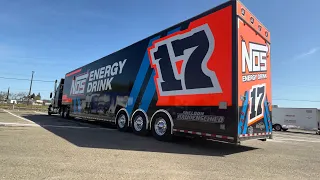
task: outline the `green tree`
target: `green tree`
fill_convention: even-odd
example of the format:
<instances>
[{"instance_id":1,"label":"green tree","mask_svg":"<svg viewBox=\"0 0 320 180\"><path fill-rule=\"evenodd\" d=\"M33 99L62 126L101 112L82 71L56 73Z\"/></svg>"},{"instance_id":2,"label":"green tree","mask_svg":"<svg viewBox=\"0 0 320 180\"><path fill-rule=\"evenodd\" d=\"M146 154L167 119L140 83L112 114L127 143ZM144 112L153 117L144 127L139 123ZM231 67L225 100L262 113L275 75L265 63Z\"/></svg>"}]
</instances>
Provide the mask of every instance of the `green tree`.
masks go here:
<instances>
[{"instance_id":1,"label":"green tree","mask_svg":"<svg viewBox=\"0 0 320 180\"><path fill-rule=\"evenodd\" d=\"M35 99L35 97L36 97L34 93L30 96L30 98Z\"/></svg>"},{"instance_id":2,"label":"green tree","mask_svg":"<svg viewBox=\"0 0 320 180\"><path fill-rule=\"evenodd\" d=\"M41 96L39 92L35 97L34 99L37 100L41 100Z\"/></svg>"}]
</instances>

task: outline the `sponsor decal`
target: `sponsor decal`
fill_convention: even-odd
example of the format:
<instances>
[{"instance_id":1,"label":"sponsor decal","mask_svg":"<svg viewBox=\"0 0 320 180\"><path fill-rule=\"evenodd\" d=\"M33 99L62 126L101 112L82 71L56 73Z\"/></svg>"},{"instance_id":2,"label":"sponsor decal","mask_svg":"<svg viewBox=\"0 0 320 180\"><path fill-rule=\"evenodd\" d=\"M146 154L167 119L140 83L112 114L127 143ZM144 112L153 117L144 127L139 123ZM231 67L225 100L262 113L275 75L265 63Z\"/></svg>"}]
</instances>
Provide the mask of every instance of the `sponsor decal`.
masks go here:
<instances>
[{"instance_id":1,"label":"sponsor decal","mask_svg":"<svg viewBox=\"0 0 320 180\"><path fill-rule=\"evenodd\" d=\"M239 112L240 115L238 131L241 134L250 134L250 129L261 130L268 132L272 131L271 117L272 107L271 80L270 47L270 38L268 38L262 33L253 30L263 30L264 26L259 23L252 22L250 26L245 22L250 22L251 18L255 17L245 15L241 18L238 18L238 91L238 101L241 109ZM238 14L240 12L238 8Z\"/></svg>"},{"instance_id":2,"label":"sponsor decal","mask_svg":"<svg viewBox=\"0 0 320 180\"><path fill-rule=\"evenodd\" d=\"M194 121L206 122L211 123L224 123L225 117L223 116L205 115L205 113L204 112L188 111L184 111L181 113L177 113L177 120Z\"/></svg>"},{"instance_id":3,"label":"sponsor decal","mask_svg":"<svg viewBox=\"0 0 320 180\"><path fill-rule=\"evenodd\" d=\"M87 93L92 93L102 91L112 90L112 81L114 77L123 73L123 69L127 60L126 58L125 60L116 62L110 65L104 66L94 70L89 71L85 73L75 76L74 77L71 84L70 95L76 96L85 94L85 89Z\"/></svg>"},{"instance_id":4,"label":"sponsor decal","mask_svg":"<svg viewBox=\"0 0 320 180\"><path fill-rule=\"evenodd\" d=\"M74 77L74 79L72 81L70 93L70 95L77 95L84 94L86 82L87 81L88 73L84 73L86 74L82 74Z\"/></svg>"},{"instance_id":5,"label":"sponsor decal","mask_svg":"<svg viewBox=\"0 0 320 180\"><path fill-rule=\"evenodd\" d=\"M125 107L128 99L128 96L119 95L115 93L110 94L104 93L95 93L86 95L84 99L78 98L73 98L72 101L73 105L73 109L72 113L80 113L95 114L106 115L110 115L109 113L113 114L115 113L117 108L121 108Z\"/></svg>"},{"instance_id":6,"label":"sponsor decal","mask_svg":"<svg viewBox=\"0 0 320 180\"><path fill-rule=\"evenodd\" d=\"M206 24L195 28L185 33L176 35L161 41L154 43L154 46L150 50L150 56L152 67L156 70L157 74L155 80L159 95L162 96L170 96L183 95L200 94L221 93L222 91L217 77L214 71L210 70L207 65L208 62L214 50L215 39L208 25ZM197 77L195 82L195 77Z\"/></svg>"},{"instance_id":7,"label":"sponsor decal","mask_svg":"<svg viewBox=\"0 0 320 180\"><path fill-rule=\"evenodd\" d=\"M265 124L262 122L260 122L256 124L256 128L261 130L265 129Z\"/></svg>"},{"instance_id":8,"label":"sponsor decal","mask_svg":"<svg viewBox=\"0 0 320 180\"><path fill-rule=\"evenodd\" d=\"M190 22L187 27L175 32L170 31L167 36L162 37L154 41L148 49L148 54L151 67L154 71L152 75L155 86L157 98L156 106L219 106L220 102L226 102L228 106L232 106L232 42L232 23L220 23L223 21L232 21L232 5L216 12Z\"/></svg>"},{"instance_id":9,"label":"sponsor decal","mask_svg":"<svg viewBox=\"0 0 320 180\"><path fill-rule=\"evenodd\" d=\"M247 49L246 42L243 40L241 44L242 48L242 73L252 73L254 74L250 74L242 75L242 82L246 82L259 80L266 79L268 78L267 73L267 54L269 50L268 46L249 42L249 49Z\"/></svg>"},{"instance_id":10,"label":"sponsor decal","mask_svg":"<svg viewBox=\"0 0 320 180\"><path fill-rule=\"evenodd\" d=\"M287 117L295 117L295 115L284 115Z\"/></svg>"},{"instance_id":11,"label":"sponsor decal","mask_svg":"<svg viewBox=\"0 0 320 180\"><path fill-rule=\"evenodd\" d=\"M294 120L284 119L284 122L287 123L294 123L295 125L296 121L297 120Z\"/></svg>"},{"instance_id":12,"label":"sponsor decal","mask_svg":"<svg viewBox=\"0 0 320 180\"><path fill-rule=\"evenodd\" d=\"M254 130L253 132L253 128L254 127L250 126L248 128L248 134L253 134Z\"/></svg>"},{"instance_id":13,"label":"sponsor decal","mask_svg":"<svg viewBox=\"0 0 320 180\"><path fill-rule=\"evenodd\" d=\"M111 90L112 88L111 83L114 77L117 75L121 74L123 71L124 66L127 60L126 58L125 60L116 62L111 65L108 65L95 70L90 71L89 76L87 89L87 93L102 91Z\"/></svg>"},{"instance_id":14,"label":"sponsor decal","mask_svg":"<svg viewBox=\"0 0 320 180\"><path fill-rule=\"evenodd\" d=\"M248 118L249 116L248 123L248 124L252 124L258 121L264 117L264 103L266 95L265 91L266 87L266 84L253 85L249 93L249 105L250 103L248 114L249 112Z\"/></svg>"}]
</instances>

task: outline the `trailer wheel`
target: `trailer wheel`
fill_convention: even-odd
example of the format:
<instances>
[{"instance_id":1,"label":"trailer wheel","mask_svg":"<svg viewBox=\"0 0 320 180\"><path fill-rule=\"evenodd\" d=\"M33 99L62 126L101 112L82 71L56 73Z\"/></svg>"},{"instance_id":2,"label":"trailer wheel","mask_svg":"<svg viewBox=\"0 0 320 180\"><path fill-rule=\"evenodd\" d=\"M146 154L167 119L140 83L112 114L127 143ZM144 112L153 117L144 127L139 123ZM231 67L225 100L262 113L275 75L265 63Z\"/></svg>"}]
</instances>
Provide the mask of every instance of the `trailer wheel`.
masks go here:
<instances>
[{"instance_id":1,"label":"trailer wheel","mask_svg":"<svg viewBox=\"0 0 320 180\"><path fill-rule=\"evenodd\" d=\"M172 140L171 127L172 126L169 118L166 114L162 113L157 113L152 119L151 130L154 137L156 139L160 141L170 141Z\"/></svg>"},{"instance_id":2,"label":"trailer wheel","mask_svg":"<svg viewBox=\"0 0 320 180\"><path fill-rule=\"evenodd\" d=\"M126 111L121 111L117 114L116 119L117 129L120 131L124 132L128 130L128 117L126 113L124 112Z\"/></svg>"},{"instance_id":3,"label":"trailer wheel","mask_svg":"<svg viewBox=\"0 0 320 180\"><path fill-rule=\"evenodd\" d=\"M132 119L132 129L135 134L144 136L147 135L148 132L147 127L147 122L146 115L141 111L137 111L133 114Z\"/></svg>"},{"instance_id":4,"label":"trailer wheel","mask_svg":"<svg viewBox=\"0 0 320 180\"><path fill-rule=\"evenodd\" d=\"M281 131L282 128L280 124L276 124L275 123L274 128L276 131Z\"/></svg>"}]
</instances>

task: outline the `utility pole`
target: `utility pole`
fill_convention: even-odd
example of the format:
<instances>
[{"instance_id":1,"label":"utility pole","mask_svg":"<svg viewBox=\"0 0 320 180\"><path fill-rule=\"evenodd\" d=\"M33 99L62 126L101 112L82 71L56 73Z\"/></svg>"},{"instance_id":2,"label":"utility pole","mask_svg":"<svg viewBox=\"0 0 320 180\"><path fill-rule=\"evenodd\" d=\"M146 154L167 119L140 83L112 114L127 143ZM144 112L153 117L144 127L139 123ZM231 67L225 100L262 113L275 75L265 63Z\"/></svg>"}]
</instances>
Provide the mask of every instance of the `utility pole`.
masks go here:
<instances>
[{"instance_id":1,"label":"utility pole","mask_svg":"<svg viewBox=\"0 0 320 180\"><path fill-rule=\"evenodd\" d=\"M6 96L6 101L8 104L9 97L10 87L8 87L7 98Z\"/></svg>"},{"instance_id":2,"label":"utility pole","mask_svg":"<svg viewBox=\"0 0 320 180\"><path fill-rule=\"evenodd\" d=\"M27 105L29 105L30 98L31 94L32 85L33 79L34 71L32 71L32 75L31 79L29 92Z\"/></svg>"},{"instance_id":3,"label":"utility pole","mask_svg":"<svg viewBox=\"0 0 320 180\"><path fill-rule=\"evenodd\" d=\"M57 80L55 80L54 93L53 97L55 97L56 93L57 85Z\"/></svg>"}]
</instances>

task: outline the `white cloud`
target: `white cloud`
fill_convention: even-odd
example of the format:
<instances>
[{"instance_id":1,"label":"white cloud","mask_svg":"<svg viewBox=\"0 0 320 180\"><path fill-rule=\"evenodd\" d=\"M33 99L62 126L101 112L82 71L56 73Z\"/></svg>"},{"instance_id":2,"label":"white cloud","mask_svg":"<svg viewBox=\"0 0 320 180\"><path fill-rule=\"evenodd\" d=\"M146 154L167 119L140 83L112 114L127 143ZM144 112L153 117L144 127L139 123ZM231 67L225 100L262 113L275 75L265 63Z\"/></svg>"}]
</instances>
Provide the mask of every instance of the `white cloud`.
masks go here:
<instances>
[{"instance_id":1,"label":"white cloud","mask_svg":"<svg viewBox=\"0 0 320 180\"><path fill-rule=\"evenodd\" d=\"M315 47L311 49L307 52L297 55L294 59L300 59L313 54L320 50L320 47Z\"/></svg>"}]
</instances>

